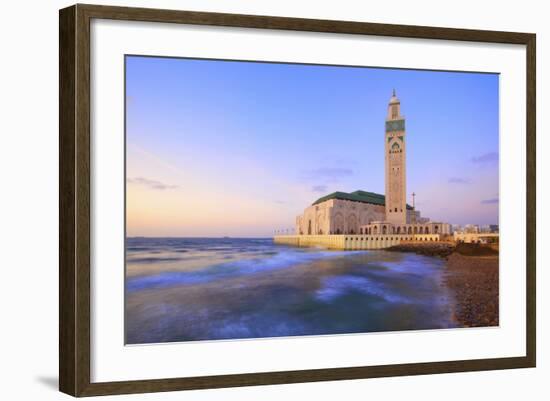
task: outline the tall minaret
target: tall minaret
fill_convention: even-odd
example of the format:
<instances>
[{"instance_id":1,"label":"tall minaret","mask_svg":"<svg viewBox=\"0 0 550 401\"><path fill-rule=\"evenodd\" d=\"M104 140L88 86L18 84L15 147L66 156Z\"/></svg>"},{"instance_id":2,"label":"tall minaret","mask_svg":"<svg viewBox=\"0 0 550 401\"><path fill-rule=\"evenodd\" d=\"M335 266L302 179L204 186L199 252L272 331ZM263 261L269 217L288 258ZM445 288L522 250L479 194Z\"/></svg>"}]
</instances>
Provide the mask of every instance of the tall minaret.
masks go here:
<instances>
[{"instance_id":1,"label":"tall minaret","mask_svg":"<svg viewBox=\"0 0 550 401\"><path fill-rule=\"evenodd\" d=\"M406 199L406 152L405 129L405 120L400 111L400 102L397 97L394 88L388 107L385 130L385 194L386 220L394 224L407 224Z\"/></svg>"}]
</instances>

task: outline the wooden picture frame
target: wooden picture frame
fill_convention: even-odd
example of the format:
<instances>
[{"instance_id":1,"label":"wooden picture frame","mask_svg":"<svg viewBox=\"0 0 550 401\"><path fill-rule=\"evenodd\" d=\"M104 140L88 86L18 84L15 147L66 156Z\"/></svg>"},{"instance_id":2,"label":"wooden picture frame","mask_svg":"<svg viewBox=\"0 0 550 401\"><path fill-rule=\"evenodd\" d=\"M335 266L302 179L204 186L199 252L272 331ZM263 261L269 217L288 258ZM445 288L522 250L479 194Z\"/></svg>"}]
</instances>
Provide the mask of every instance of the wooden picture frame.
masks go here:
<instances>
[{"instance_id":1,"label":"wooden picture frame","mask_svg":"<svg viewBox=\"0 0 550 401\"><path fill-rule=\"evenodd\" d=\"M353 379L533 367L536 361L536 275L535 271L536 223L535 123L536 119L535 58L536 34L338 21L149 9L87 5L80 4L60 10L59 21L60 34L59 107L60 140L59 191L60 256L59 275L59 385L60 391L75 396L87 396L243 386ZM90 124L90 23L93 18L118 20L174 23L234 27L398 37L515 44L526 45L527 98L527 190L526 295L526 356L518 357L388 365L226 375L92 383L90 379L91 352L90 315Z\"/></svg>"}]
</instances>

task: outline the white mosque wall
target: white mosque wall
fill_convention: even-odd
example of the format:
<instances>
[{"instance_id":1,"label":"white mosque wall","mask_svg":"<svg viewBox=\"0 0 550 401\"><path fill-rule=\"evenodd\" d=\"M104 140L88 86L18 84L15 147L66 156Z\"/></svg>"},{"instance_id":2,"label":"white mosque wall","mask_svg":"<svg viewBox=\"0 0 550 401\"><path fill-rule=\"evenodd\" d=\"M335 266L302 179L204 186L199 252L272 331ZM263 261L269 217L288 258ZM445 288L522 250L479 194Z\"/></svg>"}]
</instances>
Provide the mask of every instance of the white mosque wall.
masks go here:
<instances>
[{"instance_id":1,"label":"white mosque wall","mask_svg":"<svg viewBox=\"0 0 550 401\"><path fill-rule=\"evenodd\" d=\"M364 225L369 224L373 221L383 220L385 216L385 207L381 205L375 205L358 202L336 199L332 199L310 206L304 210L303 214L297 217L296 222L295 234L301 235L359 234L359 228Z\"/></svg>"}]
</instances>

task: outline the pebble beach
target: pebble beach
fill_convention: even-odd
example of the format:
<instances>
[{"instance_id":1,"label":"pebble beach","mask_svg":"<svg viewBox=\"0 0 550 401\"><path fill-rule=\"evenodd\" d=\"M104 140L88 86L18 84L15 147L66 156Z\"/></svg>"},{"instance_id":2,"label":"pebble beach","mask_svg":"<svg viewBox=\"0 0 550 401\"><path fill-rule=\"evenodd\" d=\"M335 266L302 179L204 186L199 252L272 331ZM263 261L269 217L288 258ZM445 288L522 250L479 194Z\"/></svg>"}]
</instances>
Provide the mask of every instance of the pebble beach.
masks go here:
<instances>
[{"instance_id":1,"label":"pebble beach","mask_svg":"<svg viewBox=\"0 0 550 401\"><path fill-rule=\"evenodd\" d=\"M426 243L409 243L390 248L392 251L413 252L420 254L440 257L446 260L445 265L444 284L451 290L455 300L454 318L458 325L464 327L483 327L499 325L499 258L498 247L478 244Z\"/></svg>"}]
</instances>

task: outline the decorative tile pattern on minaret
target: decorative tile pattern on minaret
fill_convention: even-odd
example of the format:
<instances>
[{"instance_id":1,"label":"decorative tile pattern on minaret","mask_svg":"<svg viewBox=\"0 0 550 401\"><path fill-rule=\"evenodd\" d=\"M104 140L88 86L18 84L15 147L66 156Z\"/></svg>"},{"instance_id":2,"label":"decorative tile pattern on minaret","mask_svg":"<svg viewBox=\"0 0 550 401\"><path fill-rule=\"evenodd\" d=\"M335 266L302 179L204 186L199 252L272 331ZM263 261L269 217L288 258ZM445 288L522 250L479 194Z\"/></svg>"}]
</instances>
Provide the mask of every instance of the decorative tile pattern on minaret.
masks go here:
<instances>
[{"instance_id":1,"label":"decorative tile pattern on minaret","mask_svg":"<svg viewBox=\"0 0 550 401\"><path fill-rule=\"evenodd\" d=\"M400 102L394 90L388 106L388 111L385 128L385 165L386 221L396 224L407 224L406 196L406 150L405 127L405 120L400 111Z\"/></svg>"}]
</instances>

